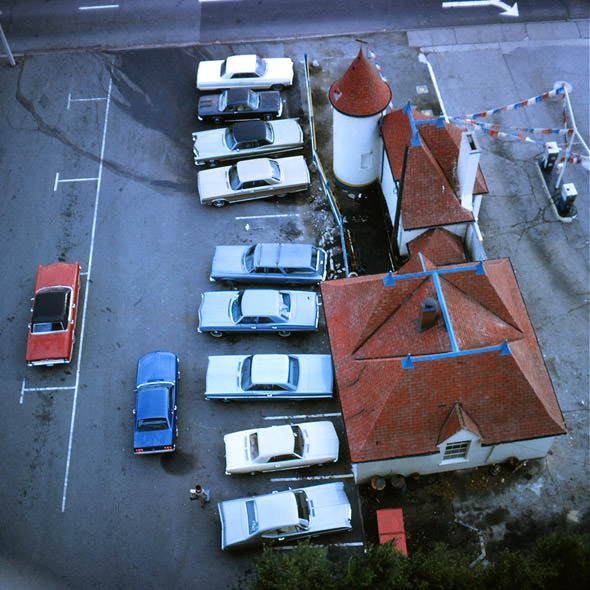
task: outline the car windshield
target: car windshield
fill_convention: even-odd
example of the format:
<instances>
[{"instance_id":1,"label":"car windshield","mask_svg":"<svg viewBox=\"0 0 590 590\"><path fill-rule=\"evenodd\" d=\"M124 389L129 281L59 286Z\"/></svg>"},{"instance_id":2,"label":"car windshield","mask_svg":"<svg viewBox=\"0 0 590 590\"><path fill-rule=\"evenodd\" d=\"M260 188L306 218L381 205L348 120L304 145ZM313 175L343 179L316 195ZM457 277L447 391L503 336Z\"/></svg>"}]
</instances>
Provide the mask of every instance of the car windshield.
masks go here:
<instances>
[{"instance_id":1,"label":"car windshield","mask_svg":"<svg viewBox=\"0 0 590 590\"><path fill-rule=\"evenodd\" d=\"M287 319L289 318L291 305L291 299L290 294L282 292L279 294L281 295L280 314L282 318Z\"/></svg>"},{"instance_id":2,"label":"car windshield","mask_svg":"<svg viewBox=\"0 0 590 590\"><path fill-rule=\"evenodd\" d=\"M299 426L291 426L294 439L294 453L301 458L303 456L304 446L304 442L303 434Z\"/></svg>"},{"instance_id":3,"label":"car windshield","mask_svg":"<svg viewBox=\"0 0 590 590\"><path fill-rule=\"evenodd\" d=\"M249 434L249 444L250 458L255 459L259 456L258 437L256 432Z\"/></svg>"},{"instance_id":4,"label":"car windshield","mask_svg":"<svg viewBox=\"0 0 590 590\"><path fill-rule=\"evenodd\" d=\"M248 272L252 272L255 268L254 253L257 245L253 245L249 247L244 255L244 266Z\"/></svg>"},{"instance_id":5,"label":"car windshield","mask_svg":"<svg viewBox=\"0 0 590 590\"><path fill-rule=\"evenodd\" d=\"M299 377L299 363L297 359L293 357L289 356L289 368L288 381L291 389L296 389L298 383Z\"/></svg>"},{"instance_id":6,"label":"car windshield","mask_svg":"<svg viewBox=\"0 0 590 590\"><path fill-rule=\"evenodd\" d=\"M240 378L241 382L241 386L244 391L251 389L253 384L251 378L251 374L252 356L249 356L242 362Z\"/></svg>"},{"instance_id":7,"label":"car windshield","mask_svg":"<svg viewBox=\"0 0 590 590\"><path fill-rule=\"evenodd\" d=\"M228 173L228 182L232 190L238 190L242 187L242 183L238 175L237 166L234 165L229 168Z\"/></svg>"},{"instance_id":8,"label":"car windshield","mask_svg":"<svg viewBox=\"0 0 590 590\"><path fill-rule=\"evenodd\" d=\"M255 500L246 500L246 512L248 524L248 530L250 535L254 534L258 529L259 525L257 512Z\"/></svg>"},{"instance_id":9,"label":"car windshield","mask_svg":"<svg viewBox=\"0 0 590 590\"><path fill-rule=\"evenodd\" d=\"M137 427L137 431L154 431L168 429L169 427L167 419L164 417L160 418L154 418L144 419L138 420Z\"/></svg>"},{"instance_id":10,"label":"car windshield","mask_svg":"<svg viewBox=\"0 0 590 590\"><path fill-rule=\"evenodd\" d=\"M230 304L230 314L232 319L234 323L238 323L242 317L241 308L242 292L238 292L238 293L232 300Z\"/></svg>"},{"instance_id":11,"label":"car windshield","mask_svg":"<svg viewBox=\"0 0 590 590\"><path fill-rule=\"evenodd\" d=\"M309 528L309 524L310 512L308 500L307 496L303 490L295 490L294 493L297 505L298 514L299 522L299 528L305 529Z\"/></svg>"}]
</instances>

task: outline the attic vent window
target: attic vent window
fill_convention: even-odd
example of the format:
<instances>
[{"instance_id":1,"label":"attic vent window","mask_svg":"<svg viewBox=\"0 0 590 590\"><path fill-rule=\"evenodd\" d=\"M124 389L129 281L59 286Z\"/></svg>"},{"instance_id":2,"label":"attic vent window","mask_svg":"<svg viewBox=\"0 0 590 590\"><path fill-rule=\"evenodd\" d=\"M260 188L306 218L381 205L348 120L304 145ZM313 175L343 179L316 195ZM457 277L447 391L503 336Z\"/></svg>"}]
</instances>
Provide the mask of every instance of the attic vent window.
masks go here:
<instances>
[{"instance_id":1,"label":"attic vent window","mask_svg":"<svg viewBox=\"0 0 590 590\"><path fill-rule=\"evenodd\" d=\"M452 461L459 461L466 460L470 447L471 441L462 441L458 442L448 443L445 448L443 459L443 462Z\"/></svg>"}]
</instances>

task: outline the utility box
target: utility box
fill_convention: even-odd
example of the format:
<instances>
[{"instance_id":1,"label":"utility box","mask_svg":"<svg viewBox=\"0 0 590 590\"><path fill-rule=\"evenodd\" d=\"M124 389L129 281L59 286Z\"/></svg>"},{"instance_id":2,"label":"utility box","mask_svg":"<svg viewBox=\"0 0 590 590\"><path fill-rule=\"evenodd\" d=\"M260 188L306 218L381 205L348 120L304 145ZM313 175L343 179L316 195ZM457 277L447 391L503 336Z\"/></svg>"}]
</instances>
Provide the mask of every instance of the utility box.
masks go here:
<instances>
[{"instance_id":1,"label":"utility box","mask_svg":"<svg viewBox=\"0 0 590 590\"><path fill-rule=\"evenodd\" d=\"M545 146L544 156L542 162L542 168L544 172L551 172L554 167L559 154L560 150L556 142L547 142Z\"/></svg>"},{"instance_id":2,"label":"utility box","mask_svg":"<svg viewBox=\"0 0 590 590\"><path fill-rule=\"evenodd\" d=\"M377 517L377 523L379 538L379 543L383 544L391 540L395 540L395 545L397 549L405 555L407 555L406 537L402 509L381 509L376 511Z\"/></svg>"},{"instance_id":3,"label":"utility box","mask_svg":"<svg viewBox=\"0 0 590 590\"><path fill-rule=\"evenodd\" d=\"M575 185L572 183L566 183L562 185L560 194L558 199L557 206L559 215L563 217L572 217L576 215L576 210L573 205L577 196L577 191Z\"/></svg>"}]
</instances>

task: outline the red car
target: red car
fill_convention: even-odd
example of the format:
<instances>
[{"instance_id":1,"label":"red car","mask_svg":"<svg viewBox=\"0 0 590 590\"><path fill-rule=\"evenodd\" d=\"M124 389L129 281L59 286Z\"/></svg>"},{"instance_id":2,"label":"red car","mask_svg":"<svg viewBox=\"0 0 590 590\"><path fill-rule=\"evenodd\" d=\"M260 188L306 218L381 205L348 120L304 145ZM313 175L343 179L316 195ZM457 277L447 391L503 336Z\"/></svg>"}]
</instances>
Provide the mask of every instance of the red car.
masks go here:
<instances>
[{"instance_id":1,"label":"red car","mask_svg":"<svg viewBox=\"0 0 590 590\"><path fill-rule=\"evenodd\" d=\"M80 265L76 262L72 264L60 263L38 267L31 313L31 320L28 326L28 333L26 353L26 360L29 366L51 366L70 362L73 354L74 335L77 313L77 308L79 289Z\"/></svg>"}]
</instances>

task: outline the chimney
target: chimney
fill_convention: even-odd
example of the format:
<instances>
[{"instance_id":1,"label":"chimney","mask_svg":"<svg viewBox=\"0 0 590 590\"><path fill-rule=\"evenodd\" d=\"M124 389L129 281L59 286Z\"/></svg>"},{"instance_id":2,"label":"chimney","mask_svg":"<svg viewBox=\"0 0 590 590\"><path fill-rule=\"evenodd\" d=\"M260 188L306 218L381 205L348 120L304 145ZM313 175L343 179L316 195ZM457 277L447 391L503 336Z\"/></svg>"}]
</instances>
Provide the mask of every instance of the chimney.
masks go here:
<instances>
[{"instance_id":1,"label":"chimney","mask_svg":"<svg viewBox=\"0 0 590 590\"><path fill-rule=\"evenodd\" d=\"M473 212L473 190L480 157L480 152L475 142L474 134L471 132L463 132L461 140L457 165L457 174L459 186L459 195L462 207Z\"/></svg>"},{"instance_id":2,"label":"chimney","mask_svg":"<svg viewBox=\"0 0 590 590\"><path fill-rule=\"evenodd\" d=\"M419 332L422 332L434 326L438 317L438 310L436 300L431 297L427 297L421 304L420 315L416 320L416 324Z\"/></svg>"}]
</instances>

